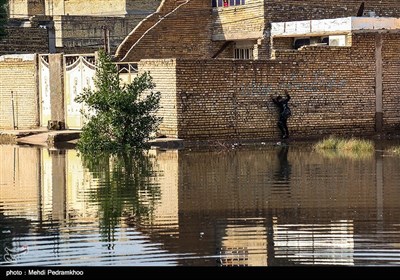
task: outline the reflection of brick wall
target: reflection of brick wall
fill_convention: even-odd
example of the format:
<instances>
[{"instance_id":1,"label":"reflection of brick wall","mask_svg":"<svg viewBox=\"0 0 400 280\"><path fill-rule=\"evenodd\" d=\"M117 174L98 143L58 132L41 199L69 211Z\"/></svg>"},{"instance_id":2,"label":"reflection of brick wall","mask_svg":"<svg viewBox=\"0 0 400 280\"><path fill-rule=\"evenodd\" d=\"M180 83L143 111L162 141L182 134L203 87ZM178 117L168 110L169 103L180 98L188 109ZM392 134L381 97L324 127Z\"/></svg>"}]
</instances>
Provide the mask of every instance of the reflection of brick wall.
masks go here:
<instances>
[{"instance_id":1,"label":"reflection of brick wall","mask_svg":"<svg viewBox=\"0 0 400 280\"><path fill-rule=\"evenodd\" d=\"M373 134L375 130L375 34L365 33L353 37L353 47L329 47L309 46L299 51L289 50L280 50L276 52L277 60L267 61L193 60L176 60L176 85L168 77L174 69L167 70L153 61L151 70L158 72L154 80L162 92L166 90L169 97L163 103L173 109L176 105L178 136L187 140L230 139L234 140L273 139L278 137L278 130L276 126L277 112L269 97L286 89L293 97L291 102L293 114L288 123L293 137L318 137L329 134L347 134L358 135ZM384 105L383 109L384 129L389 129L388 124L400 123L400 114L396 111L399 106L396 89L400 85L395 73L398 69L399 59L395 56L399 49L395 42L400 40L400 35L384 35L383 44L384 69L383 74L383 87ZM171 97L176 86L176 99ZM142 70L146 69L147 65L141 65Z\"/></svg>"},{"instance_id":2,"label":"reflection of brick wall","mask_svg":"<svg viewBox=\"0 0 400 280\"><path fill-rule=\"evenodd\" d=\"M20 129L37 127L39 123L38 92L37 78L38 74L36 56L32 55L27 55L23 56L12 56L0 57L0 128L13 128L13 125ZM14 98L14 121L13 118L12 95Z\"/></svg>"},{"instance_id":3,"label":"reflection of brick wall","mask_svg":"<svg viewBox=\"0 0 400 280\"><path fill-rule=\"evenodd\" d=\"M375 208L377 196L375 169L373 157L366 160L369 164L354 164L354 160L344 157L338 157L330 159L317 153L304 153L304 147L290 146L288 150L287 163L291 167L286 180L277 181L276 177L282 173L282 164L279 160L279 152L282 147L272 146L255 150L242 149L228 151L179 153L179 165L182 171L179 189L179 211L183 213L191 211L202 211L209 213L216 211L236 211L244 213L257 212L270 208L287 209L293 208L297 211L306 211L310 209L328 208L335 209L349 209L353 207ZM390 184L385 191L399 193L394 189L395 184ZM394 198L389 205L385 199L385 206L397 206ZM332 169L341 176L332 177ZM253 183L249 186L249 180Z\"/></svg>"},{"instance_id":4,"label":"reflection of brick wall","mask_svg":"<svg viewBox=\"0 0 400 280\"><path fill-rule=\"evenodd\" d=\"M33 148L23 148L7 145L0 146L0 153L2 156L0 162L0 200L3 205L14 205L19 207L8 207L1 212L6 215L16 215L22 218L38 219L39 217L37 210L40 206L40 171L40 150Z\"/></svg>"}]
</instances>

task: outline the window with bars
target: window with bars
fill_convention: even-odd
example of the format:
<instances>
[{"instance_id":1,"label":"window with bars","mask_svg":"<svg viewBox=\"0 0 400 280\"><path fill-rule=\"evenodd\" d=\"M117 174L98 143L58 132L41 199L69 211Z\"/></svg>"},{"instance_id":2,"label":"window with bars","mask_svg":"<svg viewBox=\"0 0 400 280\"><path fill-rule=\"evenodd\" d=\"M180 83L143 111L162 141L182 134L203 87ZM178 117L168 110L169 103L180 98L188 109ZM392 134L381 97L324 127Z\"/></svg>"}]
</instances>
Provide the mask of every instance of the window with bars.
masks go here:
<instances>
[{"instance_id":1,"label":"window with bars","mask_svg":"<svg viewBox=\"0 0 400 280\"><path fill-rule=\"evenodd\" d=\"M237 59L253 59L253 49L251 48L236 48L234 52L234 58Z\"/></svg>"},{"instance_id":2,"label":"window with bars","mask_svg":"<svg viewBox=\"0 0 400 280\"><path fill-rule=\"evenodd\" d=\"M243 5L245 4L245 0L212 0L212 7L227 7L232 6Z\"/></svg>"}]
</instances>

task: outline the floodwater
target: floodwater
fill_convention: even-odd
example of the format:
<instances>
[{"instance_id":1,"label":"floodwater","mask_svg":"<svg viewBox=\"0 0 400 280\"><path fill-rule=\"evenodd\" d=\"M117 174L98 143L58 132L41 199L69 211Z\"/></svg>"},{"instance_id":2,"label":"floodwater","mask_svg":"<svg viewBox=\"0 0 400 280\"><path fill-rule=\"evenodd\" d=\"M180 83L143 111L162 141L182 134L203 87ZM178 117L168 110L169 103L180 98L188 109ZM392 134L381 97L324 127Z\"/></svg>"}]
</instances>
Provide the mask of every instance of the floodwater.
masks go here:
<instances>
[{"instance_id":1,"label":"floodwater","mask_svg":"<svg viewBox=\"0 0 400 280\"><path fill-rule=\"evenodd\" d=\"M49 150L40 148L5 145L0 147L0 264L4 266L235 266L290 266L313 265L364 266L400 266L400 156L392 156L385 148L398 143L380 143L375 152L368 154L316 153L308 143L291 143L287 145L267 145L209 151L201 150L150 150L145 156L82 159L75 150Z\"/></svg>"}]
</instances>

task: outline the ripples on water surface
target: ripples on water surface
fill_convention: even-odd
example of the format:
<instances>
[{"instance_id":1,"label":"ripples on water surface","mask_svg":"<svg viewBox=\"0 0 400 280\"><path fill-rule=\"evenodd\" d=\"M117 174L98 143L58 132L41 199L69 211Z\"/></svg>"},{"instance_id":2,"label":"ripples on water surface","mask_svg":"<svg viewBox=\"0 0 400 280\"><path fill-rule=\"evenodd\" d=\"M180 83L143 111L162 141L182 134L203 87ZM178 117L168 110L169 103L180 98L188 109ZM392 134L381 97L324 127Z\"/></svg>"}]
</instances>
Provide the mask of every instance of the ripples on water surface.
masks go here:
<instances>
[{"instance_id":1,"label":"ripples on water surface","mask_svg":"<svg viewBox=\"0 0 400 280\"><path fill-rule=\"evenodd\" d=\"M102 266L108 265L129 266L237 266L349 265L363 266L392 265L397 267L400 263L400 158L379 151L364 157L347 155L319 154L311 150L310 145L291 144L287 146L267 146L218 151L150 151L148 156L136 158L81 159L74 150L58 151L27 147L0 146L0 234L1 265L23 265Z\"/></svg>"}]
</instances>

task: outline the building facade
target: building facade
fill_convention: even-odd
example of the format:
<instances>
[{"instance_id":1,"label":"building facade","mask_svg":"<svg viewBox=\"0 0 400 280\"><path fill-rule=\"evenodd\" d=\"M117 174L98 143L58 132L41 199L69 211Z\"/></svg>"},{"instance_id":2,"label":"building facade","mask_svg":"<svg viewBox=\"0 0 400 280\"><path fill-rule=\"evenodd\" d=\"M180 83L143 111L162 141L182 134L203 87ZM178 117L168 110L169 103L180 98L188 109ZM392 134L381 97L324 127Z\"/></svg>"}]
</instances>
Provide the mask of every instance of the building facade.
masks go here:
<instances>
[{"instance_id":1,"label":"building facade","mask_svg":"<svg viewBox=\"0 0 400 280\"><path fill-rule=\"evenodd\" d=\"M331 0L322 2L314 0L306 1L239 0L229 0L225 6L223 0L188 0L184 1L164 0L154 14L146 18L129 34L118 48L116 54L117 59L125 61L137 61L141 59L168 58L178 57L183 58L203 58L268 59L270 55L270 45L271 23L301 20L310 20L356 16L361 10L363 14L371 14L381 17L400 17L400 7L396 0L364 1L363 7L360 1Z\"/></svg>"},{"instance_id":2,"label":"building facade","mask_svg":"<svg viewBox=\"0 0 400 280\"><path fill-rule=\"evenodd\" d=\"M9 6L10 20L9 33L11 37L20 35L20 41L7 40L8 44L14 46L14 51L20 53L34 52L34 49L27 44L25 51L20 45L24 45L24 40L29 40L29 36L24 36L23 28L32 27L41 28L47 31L47 35L42 34L42 38L47 39L49 42L45 45L48 49L43 51L43 48L36 48L38 52L47 52L84 53L93 52L105 47L114 52L118 46L129 32L142 20L155 11L162 0L120 0L116 1L108 0L93 0L85 1L71 0L67 1L61 0L9 0ZM5 48L2 53L14 53ZM0 45L0 51L4 48Z\"/></svg>"}]
</instances>

